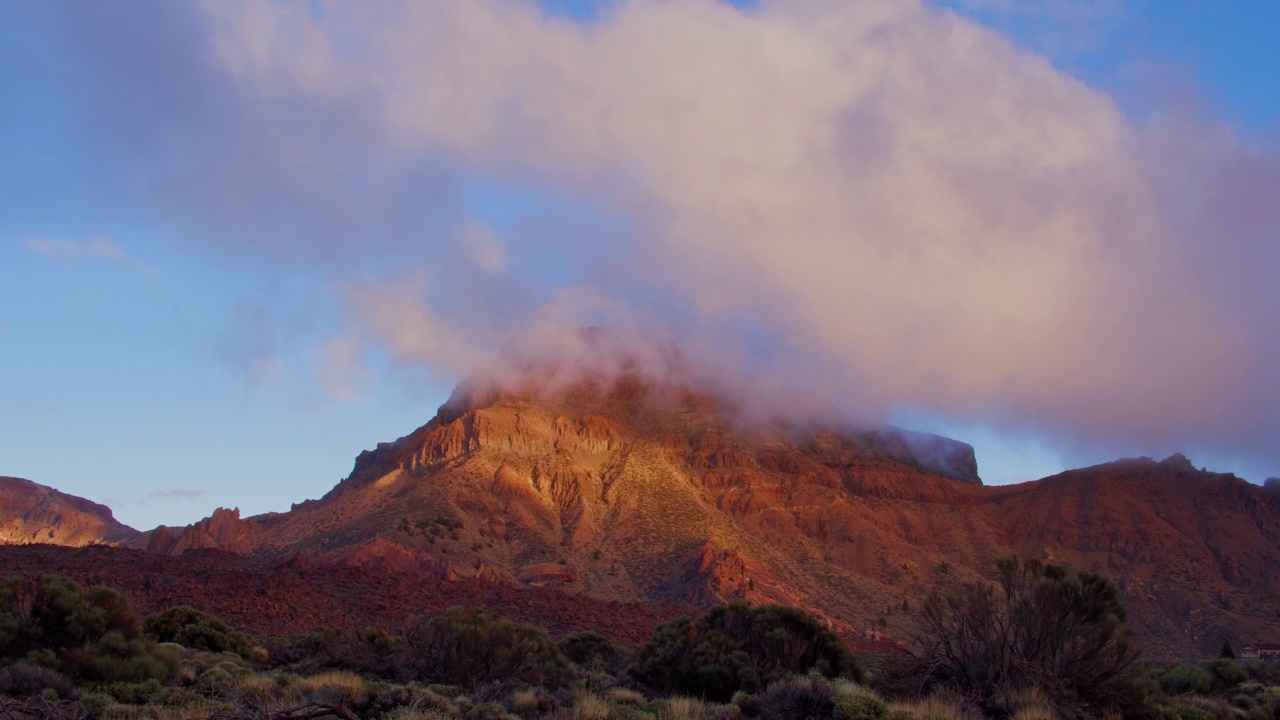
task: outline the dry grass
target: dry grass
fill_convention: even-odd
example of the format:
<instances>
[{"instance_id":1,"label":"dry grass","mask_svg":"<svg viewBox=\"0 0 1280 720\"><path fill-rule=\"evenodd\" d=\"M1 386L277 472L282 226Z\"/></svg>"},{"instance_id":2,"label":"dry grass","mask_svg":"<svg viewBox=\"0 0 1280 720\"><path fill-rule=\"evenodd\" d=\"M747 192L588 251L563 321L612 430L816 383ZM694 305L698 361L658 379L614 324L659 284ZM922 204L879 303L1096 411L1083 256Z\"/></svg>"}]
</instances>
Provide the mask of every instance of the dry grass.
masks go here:
<instances>
[{"instance_id":1,"label":"dry grass","mask_svg":"<svg viewBox=\"0 0 1280 720\"><path fill-rule=\"evenodd\" d=\"M706 707L703 701L695 698L685 697L672 697L663 704L657 715L658 720L704 720L706 713Z\"/></svg>"},{"instance_id":2,"label":"dry grass","mask_svg":"<svg viewBox=\"0 0 1280 720\"><path fill-rule=\"evenodd\" d=\"M646 701L645 696L638 691L629 688L619 687L614 687L609 692L607 697L612 702L622 705L629 705L636 706L643 705Z\"/></svg>"},{"instance_id":3,"label":"dry grass","mask_svg":"<svg viewBox=\"0 0 1280 720\"><path fill-rule=\"evenodd\" d=\"M342 671L327 671L302 679L298 686L303 694L317 693L323 691L336 693L339 699L350 702L356 700L363 692L365 688L365 681L360 676L350 672Z\"/></svg>"},{"instance_id":4,"label":"dry grass","mask_svg":"<svg viewBox=\"0 0 1280 720\"><path fill-rule=\"evenodd\" d=\"M570 715L571 720L608 720L610 713L609 705L593 693L585 692L576 695Z\"/></svg>"},{"instance_id":5,"label":"dry grass","mask_svg":"<svg viewBox=\"0 0 1280 720\"><path fill-rule=\"evenodd\" d=\"M888 705L891 720L967 720L965 713L957 702L937 697L931 697L920 700L893 702Z\"/></svg>"},{"instance_id":6,"label":"dry grass","mask_svg":"<svg viewBox=\"0 0 1280 720\"><path fill-rule=\"evenodd\" d=\"M1009 711L1012 720L1062 720L1048 696L1039 687L1004 692L999 698L1000 703Z\"/></svg>"},{"instance_id":7,"label":"dry grass","mask_svg":"<svg viewBox=\"0 0 1280 720\"><path fill-rule=\"evenodd\" d=\"M121 704L115 704L105 709L100 716L104 720L206 720L215 715L218 710L217 706L202 704L194 704L183 706L140 706Z\"/></svg>"},{"instance_id":8,"label":"dry grass","mask_svg":"<svg viewBox=\"0 0 1280 720\"><path fill-rule=\"evenodd\" d=\"M260 675L243 675L235 678L234 687L236 692L246 697L262 701L278 698L286 694L274 679L268 676Z\"/></svg>"},{"instance_id":9,"label":"dry grass","mask_svg":"<svg viewBox=\"0 0 1280 720\"><path fill-rule=\"evenodd\" d=\"M511 702L511 708L514 713L524 716L532 715L537 712L540 704L540 699L539 694L535 689L518 690L512 695Z\"/></svg>"},{"instance_id":10,"label":"dry grass","mask_svg":"<svg viewBox=\"0 0 1280 720\"><path fill-rule=\"evenodd\" d=\"M1060 720L1060 716L1051 706L1043 705L1029 705L1021 708L1012 715L1012 720Z\"/></svg>"},{"instance_id":11,"label":"dry grass","mask_svg":"<svg viewBox=\"0 0 1280 720\"><path fill-rule=\"evenodd\" d=\"M457 720L453 717L436 709L425 709L405 707L401 707L396 709L384 716L388 720Z\"/></svg>"}]
</instances>

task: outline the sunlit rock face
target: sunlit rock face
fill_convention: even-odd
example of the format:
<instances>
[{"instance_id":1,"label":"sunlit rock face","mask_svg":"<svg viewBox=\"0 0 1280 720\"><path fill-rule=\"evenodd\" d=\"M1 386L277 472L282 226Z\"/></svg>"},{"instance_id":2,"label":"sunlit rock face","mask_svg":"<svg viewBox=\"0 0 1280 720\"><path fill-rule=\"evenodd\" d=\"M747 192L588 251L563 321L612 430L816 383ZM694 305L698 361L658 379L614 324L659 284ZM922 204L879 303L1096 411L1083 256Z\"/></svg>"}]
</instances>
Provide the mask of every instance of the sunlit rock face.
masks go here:
<instances>
[{"instance_id":1,"label":"sunlit rock face","mask_svg":"<svg viewBox=\"0 0 1280 720\"><path fill-rule=\"evenodd\" d=\"M0 543L7 544L45 543L63 545L80 546L96 543L121 543L138 535L137 531L116 521L111 510L107 507L85 499L65 494L51 488L23 479L11 477L0 477Z\"/></svg>"}]
</instances>

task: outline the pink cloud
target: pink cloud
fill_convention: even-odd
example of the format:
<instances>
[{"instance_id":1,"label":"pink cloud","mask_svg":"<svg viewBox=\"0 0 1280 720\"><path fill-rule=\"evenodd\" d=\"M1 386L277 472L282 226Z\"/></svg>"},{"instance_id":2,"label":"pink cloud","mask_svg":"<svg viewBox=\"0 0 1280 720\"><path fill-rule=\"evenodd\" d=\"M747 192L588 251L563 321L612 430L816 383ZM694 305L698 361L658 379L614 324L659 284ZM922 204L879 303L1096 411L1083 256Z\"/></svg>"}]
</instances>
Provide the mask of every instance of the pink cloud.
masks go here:
<instances>
[{"instance_id":1,"label":"pink cloud","mask_svg":"<svg viewBox=\"0 0 1280 720\"><path fill-rule=\"evenodd\" d=\"M166 167L165 196L235 238L234 251L323 266L350 312L351 336L339 355L343 369L368 346L447 376L463 375L517 331L635 316L655 320L692 353L749 369L873 416L904 404L1159 453L1195 445L1280 463L1270 431L1280 429L1280 383L1274 370L1280 286L1265 274L1277 263L1277 156L1208 123L1133 121L1108 97L988 29L924 2L897 0L763 2L749 13L714 0L639 0L617 3L588 25L549 15L522 0L452 0L377 5L333 3L319 19L303 5L206 4L199 25L201 87L217 87L216 113L233 106L246 123L180 118L171 124L217 150ZM555 192L618 217L628 236L540 233L504 227L502 237L472 233L451 187L473 178ZM567 276L549 290L539 275L549 247ZM384 268L363 274L360 261L373 258Z\"/></svg>"}]
</instances>

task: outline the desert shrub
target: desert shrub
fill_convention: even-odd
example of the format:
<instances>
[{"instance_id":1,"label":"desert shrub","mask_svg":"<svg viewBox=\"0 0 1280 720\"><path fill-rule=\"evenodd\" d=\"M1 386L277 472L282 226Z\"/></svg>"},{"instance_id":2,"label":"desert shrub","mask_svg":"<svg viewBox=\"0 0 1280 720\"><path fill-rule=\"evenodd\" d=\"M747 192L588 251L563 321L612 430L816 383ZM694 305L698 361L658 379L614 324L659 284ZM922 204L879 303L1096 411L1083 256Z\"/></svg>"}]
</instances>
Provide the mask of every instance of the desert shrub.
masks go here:
<instances>
[{"instance_id":1,"label":"desert shrub","mask_svg":"<svg viewBox=\"0 0 1280 720\"><path fill-rule=\"evenodd\" d=\"M836 713L836 694L828 680L819 674L812 673L772 683L764 690L742 701L739 706L745 716L762 720L830 720Z\"/></svg>"},{"instance_id":2,"label":"desert shrub","mask_svg":"<svg viewBox=\"0 0 1280 720\"><path fill-rule=\"evenodd\" d=\"M562 653L570 660L581 667L594 670L605 670L619 653L612 643L596 631L589 630L569 634L560 640L559 647Z\"/></svg>"},{"instance_id":3,"label":"desert shrub","mask_svg":"<svg viewBox=\"0 0 1280 720\"><path fill-rule=\"evenodd\" d=\"M802 610L774 605L751 607L743 602L714 607L696 619L678 618L659 627L652 642L642 648L630 672L637 681L659 692L688 694L719 702L727 701L738 690L754 692L791 674L815 670L823 676L861 680L862 672L856 660L836 635Z\"/></svg>"},{"instance_id":4,"label":"desert shrub","mask_svg":"<svg viewBox=\"0 0 1280 720\"><path fill-rule=\"evenodd\" d=\"M273 667L289 667L305 673L315 673L329 669L353 671L372 677L387 680L400 680L406 677L398 657L404 648L404 639L381 629L369 627L359 631L329 629L291 638L275 638L268 641L267 664Z\"/></svg>"},{"instance_id":5,"label":"desert shrub","mask_svg":"<svg viewBox=\"0 0 1280 720\"><path fill-rule=\"evenodd\" d=\"M1216 715L1212 712L1192 705L1182 704L1175 707L1176 717L1180 720L1217 720Z\"/></svg>"},{"instance_id":6,"label":"desert shrub","mask_svg":"<svg viewBox=\"0 0 1280 720\"><path fill-rule=\"evenodd\" d=\"M1076 707L1096 713L1105 710L1136 712L1144 705L1145 675L1131 641L1126 612L1115 585L1101 575L1087 572L1070 573L1065 567L1014 558L999 562L1000 575L998 584L970 583L949 594L933 593L921 606L922 629L909 661L886 674L889 689L921 695L936 689L951 689L980 706L989 706L997 692L1040 687L1056 707Z\"/></svg>"},{"instance_id":7,"label":"desert shrub","mask_svg":"<svg viewBox=\"0 0 1280 720\"><path fill-rule=\"evenodd\" d=\"M499 703L490 701L477 704L470 708L463 717L463 720L518 720L515 716L511 715L503 705Z\"/></svg>"},{"instance_id":8,"label":"desert shrub","mask_svg":"<svg viewBox=\"0 0 1280 720\"><path fill-rule=\"evenodd\" d=\"M739 706L732 703L726 704L713 704L709 706L707 711L706 720L746 720L746 716L742 712Z\"/></svg>"},{"instance_id":9,"label":"desert shrub","mask_svg":"<svg viewBox=\"0 0 1280 720\"><path fill-rule=\"evenodd\" d=\"M1249 673L1237 662L1227 659L1221 659L1203 662L1205 669L1212 675L1214 690L1220 690L1229 689L1249 680Z\"/></svg>"},{"instance_id":10,"label":"desert shrub","mask_svg":"<svg viewBox=\"0 0 1280 720\"><path fill-rule=\"evenodd\" d=\"M366 700L365 713L371 715L383 715L401 707L411 707L423 710L428 710L447 715L451 710L449 700L418 685L405 685L390 683L373 683L368 686L365 694Z\"/></svg>"},{"instance_id":11,"label":"desert shrub","mask_svg":"<svg viewBox=\"0 0 1280 720\"><path fill-rule=\"evenodd\" d=\"M79 694L74 684L67 678L56 671L46 667L24 663L15 663L10 665L0 668L0 695L23 698L38 695L47 690L53 690L60 699L75 699Z\"/></svg>"},{"instance_id":12,"label":"desert shrub","mask_svg":"<svg viewBox=\"0 0 1280 720\"><path fill-rule=\"evenodd\" d=\"M250 636L231 627L217 617L187 606L178 606L148 615L143 624L143 630L150 639L162 643L175 643L184 647L220 653L227 652L236 654L247 660L266 660L265 651L257 646Z\"/></svg>"},{"instance_id":13,"label":"desert shrub","mask_svg":"<svg viewBox=\"0 0 1280 720\"><path fill-rule=\"evenodd\" d=\"M142 681L149 678L166 679L177 669L177 656L163 649L157 649L141 635L141 620L131 609L127 598L115 589L99 586L85 590L69 578L47 575L38 581L18 576L0 583L0 662L22 659L57 670L74 679L98 681Z\"/></svg>"},{"instance_id":14,"label":"desert shrub","mask_svg":"<svg viewBox=\"0 0 1280 720\"><path fill-rule=\"evenodd\" d=\"M236 676L223 667L211 667L198 675L195 681L194 686L197 690L207 695L211 695L223 692L236 686Z\"/></svg>"},{"instance_id":15,"label":"desert shrub","mask_svg":"<svg viewBox=\"0 0 1280 720\"><path fill-rule=\"evenodd\" d=\"M888 716L888 710L887 706L881 697L871 689L847 681L840 678L831 684L835 693L835 720L885 720Z\"/></svg>"},{"instance_id":16,"label":"desert shrub","mask_svg":"<svg viewBox=\"0 0 1280 720\"><path fill-rule=\"evenodd\" d=\"M107 683L101 686L101 691L120 703L139 705L143 705L155 702L166 693L166 687L153 678L140 683L122 682Z\"/></svg>"},{"instance_id":17,"label":"desert shrub","mask_svg":"<svg viewBox=\"0 0 1280 720\"><path fill-rule=\"evenodd\" d=\"M1190 696L1179 699L1177 709L1179 716L1184 720L1242 720L1246 717L1245 713L1233 707L1224 700L1217 697Z\"/></svg>"},{"instance_id":18,"label":"desert shrub","mask_svg":"<svg viewBox=\"0 0 1280 720\"><path fill-rule=\"evenodd\" d=\"M1161 690L1167 695L1179 695L1191 693L1207 693L1212 690L1214 681L1213 675L1198 663L1177 664L1161 675L1158 681Z\"/></svg>"},{"instance_id":19,"label":"desert shrub","mask_svg":"<svg viewBox=\"0 0 1280 720\"><path fill-rule=\"evenodd\" d=\"M85 693L76 704L78 712L84 717L93 719L106 717L110 709L119 704L111 696L101 693Z\"/></svg>"},{"instance_id":20,"label":"desert shrub","mask_svg":"<svg viewBox=\"0 0 1280 720\"><path fill-rule=\"evenodd\" d=\"M490 683L527 684L555 689L567 684L573 679L569 663L550 636L540 629L480 610L455 607L438 616L411 624L406 633L403 650L398 658L400 667L413 678L427 683L446 683L471 688Z\"/></svg>"}]
</instances>

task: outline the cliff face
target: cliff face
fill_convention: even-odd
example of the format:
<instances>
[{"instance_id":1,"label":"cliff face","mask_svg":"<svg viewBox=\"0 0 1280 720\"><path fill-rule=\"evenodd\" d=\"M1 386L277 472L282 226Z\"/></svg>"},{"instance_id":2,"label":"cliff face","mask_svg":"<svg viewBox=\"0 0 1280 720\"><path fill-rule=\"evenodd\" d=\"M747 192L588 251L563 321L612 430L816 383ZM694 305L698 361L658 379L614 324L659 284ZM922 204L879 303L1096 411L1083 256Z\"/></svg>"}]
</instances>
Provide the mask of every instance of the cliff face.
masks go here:
<instances>
[{"instance_id":1,"label":"cliff face","mask_svg":"<svg viewBox=\"0 0 1280 720\"><path fill-rule=\"evenodd\" d=\"M111 510L105 506L20 478L0 477L0 544L20 544L41 543L80 546L96 543L118 544L137 536L137 531L116 521Z\"/></svg>"}]
</instances>

